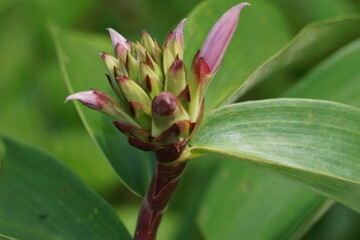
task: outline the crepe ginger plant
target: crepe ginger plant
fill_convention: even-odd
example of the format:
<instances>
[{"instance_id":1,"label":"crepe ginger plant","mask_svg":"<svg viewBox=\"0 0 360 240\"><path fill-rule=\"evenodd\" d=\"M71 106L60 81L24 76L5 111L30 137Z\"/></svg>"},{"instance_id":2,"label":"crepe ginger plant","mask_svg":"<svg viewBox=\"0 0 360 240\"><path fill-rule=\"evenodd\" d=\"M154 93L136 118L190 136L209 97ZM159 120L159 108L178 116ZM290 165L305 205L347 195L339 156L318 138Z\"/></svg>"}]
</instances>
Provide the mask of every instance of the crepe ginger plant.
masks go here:
<instances>
[{"instance_id":1,"label":"crepe ginger plant","mask_svg":"<svg viewBox=\"0 0 360 240\"><path fill-rule=\"evenodd\" d=\"M111 165L112 169L97 154L97 149L91 149L77 122L66 118L69 104L50 112L46 107L54 100L58 105L66 97L57 84L61 77L53 71L53 59L47 54L39 61L33 61L33 75L48 78L47 87L38 97L35 81L17 82L24 75L15 70L18 80L6 74L4 97L6 100L0 116L4 118L2 129L15 127L20 134L17 137L29 140L29 133L39 134L37 138L49 141L46 143L48 149L65 157L62 162L47 153L0 134L0 240L128 240L135 239L171 239L231 240L232 239L254 240L297 239L304 238L327 239L328 235L359 239L357 226L346 225L346 234L340 229L329 229L337 221L356 223L360 212L360 16L343 16L312 23L293 36L299 26L290 20L295 19L287 14L291 4L280 4L281 1L253 1L254 7L242 9L247 3L237 5L226 12L230 2L220 0L206 0L189 13L187 21L181 21L160 44L144 31L140 42L130 42L114 30L109 28L110 38L67 29L76 22L55 22L50 27L62 74L71 96L66 99L72 101L90 135L96 142ZM19 68L13 68L12 64L4 64L6 72L21 68L27 55L28 60L36 56L27 51L29 39L23 33L34 28L24 29L23 20L30 20L28 13L24 19L10 6L9 18L20 22L13 22L20 35L4 42L5 56L22 56L21 58L5 58L6 61L16 60ZM323 216L321 231L306 232ZM25 91L16 91L15 99L6 90L15 84ZM142 206L133 206L134 194L143 197ZM325 9L324 1L305 1L312 6L323 6L316 9ZM163 8L149 8L152 17L160 15ZM108 10L96 13L101 20L94 27L104 23L101 17L109 14ZM84 14L84 6L77 8L82 11L83 23L94 13ZM119 179L129 191L119 191ZM344 205L350 210L338 204L325 215L335 201ZM138 214L137 227L132 224L133 216ZM323 17L323 11L314 11L314 16ZM76 174L63 164L69 164L79 173ZM49 5L44 5L44 11L50 17ZM283 98L265 99L268 95ZM171 19L169 14L158 19ZM25 54L12 54L13 49ZM106 78L113 90L102 91L109 87ZM308 11L299 11L299 18ZM161 220L168 206L166 219ZM29 112L24 112L22 107L28 106ZM105 49L108 53L95 54ZM103 194L106 200L93 190ZM36 30L44 27L39 23ZM48 53L46 46L41 52ZM107 78L103 76L108 68ZM21 125L19 119L26 119ZM81 106L81 102L91 109ZM8 117L14 116L12 123Z\"/></svg>"},{"instance_id":2,"label":"crepe ginger plant","mask_svg":"<svg viewBox=\"0 0 360 240\"><path fill-rule=\"evenodd\" d=\"M241 9L250 4L245 2L237 5L226 12L215 24L209 33L201 49L195 54L190 71L186 71L183 58L184 52L183 29L186 19L182 20L176 28L168 34L162 46L146 32L142 32L141 42L130 42L113 29L109 28L115 56L105 53L100 53L108 72L106 76L117 98L94 89L76 93L67 97L66 101L77 100L90 108L106 114L114 119L113 123L117 129L127 136L129 144L143 151L154 151L158 163L147 194L144 199L139 215L135 236L136 240L154 239L163 214L170 198L179 182L187 162L191 157L188 147L188 143L200 125L204 110L204 96L207 88L219 68L225 52L236 29Z\"/></svg>"}]
</instances>

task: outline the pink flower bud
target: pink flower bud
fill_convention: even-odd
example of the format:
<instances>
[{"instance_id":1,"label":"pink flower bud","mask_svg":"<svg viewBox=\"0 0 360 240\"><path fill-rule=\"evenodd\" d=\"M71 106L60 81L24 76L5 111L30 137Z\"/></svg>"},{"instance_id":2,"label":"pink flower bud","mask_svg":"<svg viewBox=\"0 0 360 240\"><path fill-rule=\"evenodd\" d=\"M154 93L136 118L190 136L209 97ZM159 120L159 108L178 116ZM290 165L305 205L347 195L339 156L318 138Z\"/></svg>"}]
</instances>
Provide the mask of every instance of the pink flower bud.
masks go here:
<instances>
[{"instance_id":1,"label":"pink flower bud","mask_svg":"<svg viewBox=\"0 0 360 240\"><path fill-rule=\"evenodd\" d=\"M187 19L186 18L182 20L175 29L168 34L165 40L165 45L169 42L176 40L180 40L181 44L183 41L183 28L185 23Z\"/></svg>"},{"instance_id":2,"label":"pink flower bud","mask_svg":"<svg viewBox=\"0 0 360 240\"><path fill-rule=\"evenodd\" d=\"M119 59L123 62L127 62L126 61L127 52L129 51L129 48L125 45L119 43L115 45L114 52L116 57L121 58Z\"/></svg>"},{"instance_id":3,"label":"pink flower bud","mask_svg":"<svg viewBox=\"0 0 360 240\"><path fill-rule=\"evenodd\" d=\"M85 91L76 93L71 95L66 98L65 103L69 101L70 100L77 100L79 101L88 107L96 110L100 110L102 109L104 104L105 104L111 101L106 96L106 94L96 90L92 90L88 91Z\"/></svg>"},{"instance_id":4,"label":"pink flower bud","mask_svg":"<svg viewBox=\"0 0 360 240\"><path fill-rule=\"evenodd\" d=\"M172 93L168 92L161 92L153 101L152 108L153 112L163 116L168 115L169 115L175 111L176 107L177 107L178 101L174 95Z\"/></svg>"},{"instance_id":5,"label":"pink flower bud","mask_svg":"<svg viewBox=\"0 0 360 240\"><path fill-rule=\"evenodd\" d=\"M222 16L214 25L210 31L201 49L199 57L203 57L210 68L212 74L216 73L219 67L224 55L227 48L232 38L237 27L239 17L241 9L245 6L251 5L249 3L244 2L237 5L230 9L225 13Z\"/></svg>"},{"instance_id":6,"label":"pink flower bud","mask_svg":"<svg viewBox=\"0 0 360 240\"><path fill-rule=\"evenodd\" d=\"M79 92L71 95L66 98L65 103L70 100L78 100L86 106L90 108L104 113L115 119L133 124L133 125L138 126L138 124L130 117L128 113L128 109L127 109L120 105L118 101L111 96L107 94L97 90L91 90L89 91Z\"/></svg>"},{"instance_id":7,"label":"pink flower bud","mask_svg":"<svg viewBox=\"0 0 360 240\"><path fill-rule=\"evenodd\" d=\"M131 45L123 36L113 29L111 28L107 28L107 29L109 32L112 42L112 44L114 48L114 50L119 43L124 49L129 50L130 50Z\"/></svg>"}]
</instances>

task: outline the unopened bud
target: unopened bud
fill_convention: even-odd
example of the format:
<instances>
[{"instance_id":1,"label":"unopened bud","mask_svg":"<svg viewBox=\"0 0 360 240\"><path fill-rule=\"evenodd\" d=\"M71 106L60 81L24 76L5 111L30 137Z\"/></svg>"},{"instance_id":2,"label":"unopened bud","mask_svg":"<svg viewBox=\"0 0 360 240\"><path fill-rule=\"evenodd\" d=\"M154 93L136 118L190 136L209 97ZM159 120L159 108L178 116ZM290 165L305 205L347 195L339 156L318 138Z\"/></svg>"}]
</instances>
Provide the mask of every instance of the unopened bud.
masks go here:
<instances>
[{"instance_id":1,"label":"unopened bud","mask_svg":"<svg viewBox=\"0 0 360 240\"><path fill-rule=\"evenodd\" d=\"M79 92L74 94L67 97L65 101L66 102L70 100L75 100L79 101L88 107L93 109L104 113L115 119L137 125L134 121L129 115L127 109L123 109L119 103L111 96L107 94L100 91L94 90Z\"/></svg>"},{"instance_id":2,"label":"unopened bud","mask_svg":"<svg viewBox=\"0 0 360 240\"><path fill-rule=\"evenodd\" d=\"M162 91L163 87L162 83L158 80L155 78L151 78L148 74L145 78L146 88L149 94L152 99L155 97Z\"/></svg>"},{"instance_id":3,"label":"unopened bud","mask_svg":"<svg viewBox=\"0 0 360 240\"><path fill-rule=\"evenodd\" d=\"M129 48L126 46L121 44L117 44L114 49L115 56L121 61L124 62L126 61L126 57L128 52L129 52Z\"/></svg>"},{"instance_id":4,"label":"unopened bud","mask_svg":"<svg viewBox=\"0 0 360 240\"><path fill-rule=\"evenodd\" d=\"M165 43L165 48L167 47L170 49L173 56L177 56L178 55L181 61L183 58L183 27L186 20L187 19L183 19L178 25L175 29L175 30L170 32L166 38Z\"/></svg>"},{"instance_id":5,"label":"unopened bud","mask_svg":"<svg viewBox=\"0 0 360 240\"><path fill-rule=\"evenodd\" d=\"M210 69L212 74L215 74L219 67L224 55L227 48L232 38L237 27L238 22L240 13L243 7L251 5L249 3L243 2L233 7L226 12L221 17L214 25L210 31L204 42L200 52L200 57L204 57Z\"/></svg>"},{"instance_id":6,"label":"unopened bud","mask_svg":"<svg viewBox=\"0 0 360 240\"><path fill-rule=\"evenodd\" d=\"M134 57L135 55L135 58L139 61L144 61L146 60L145 56L146 52L146 49L138 42L134 43L132 43L131 48L131 52Z\"/></svg>"},{"instance_id":7,"label":"unopened bud","mask_svg":"<svg viewBox=\"0 0 360 240\"><path fill-rule=\"evenodd\" d=\"M172 52L169 46L165 46L163 52L163 70L166 75L167 73L167 72L170 67L173 63L175 59L175 57Z\"/></svg>"},{"instance_id":8,"label":"unopened bud","mask_svg":"<svg viewBox=\"0 0 360 240\"><path fill-rule=\"evenodd\" d=\"M176 98L173 94L166 92L164 92L160 94L153 100L152 109L153 112L159 115L164 116L172 114L175 110L177 106L178 102Z\"/></svg>"},{"instance_id":9,"label":"unopened bud","mask_svg":"<svg viewBox=\"0 0 360 240\"><path fill-rule=\"evenodd\" d=\"M154 72L157 76L159 80L163 83L164 81L164 77L162 69L158 66L158 65L153 59L147 51L146 53L146 60L147 64Z\"/></svg>"},{"instance_id":10,"label":"unopened bud","mask_svg":"<svg viewBox=\"0 0 360 240\"><path fill-rule=\"evenodd\" d=\"M150 106L151 104L151 100L150 98L144 90L134 81L124 76L116 78L118 85L127 101L132 101L148 105Z\"/></svg>"},{"instance_id":11,"label":"unopened bud","mask_svg":"<svg viewBox=\"0 0 360 240\"><path fill-rule=\"evenodd\" d=\"M190 72L186 75L183 59L184 50L183 31L184 24L186 19L182 20L176 28L170 32L161 47L146 31L142 33L141 43L127 41L121 34L110 28L108 29L114 49L115 57L105 53L100 54L109 73L106 75L112 87L120 101L107 94L94 90L73 94L65 100L78 100L88 107L107 114L118 121L113 122L117 128L127 136L130 144L144 151L154 151L158 161L163 162L173 161L180 158L184 159L183 151L189 151L187 144L199 126L204 110L204 94L213 76L219 68L222 59L236 28L241 9L249 3L241 3L227 11L216 23L208 35L201 50L195 55Z\"/></svg>"},{"instance_id":12,"label":"unopened bud","mask_svg":"<svg viewBox=\"0 0 360 240\"><path fill-rule=\"evenodd\" d=\"M183 91L186 86L186 78L185 67L183 61L176 58L174 62L169 69L166 75L165 84L165 91L167 91L171 92L176 96L177 96Z\"/></svg>"},{"instance_id":13,"label":"unopened bud","mask_svg":"<svg viewBox=\"0 0 360 240\"><path fill-rule=\"evenodd\" d=\"M142 33L141 44L145 47L148 52L152 52L153 48L154 50L155 44L149 33L145 31L142 31Z\"/></svg>"},{"instance_id":14,"label":"unopened bud","mask_svg":"<svg viewBox=\"0 0 360 240\"><path fill-rule=\"evenodd\" d=\"M171 125L179 121L184 120L189 120L189 116L183 108L178 100L172 93L168 92L162 92L153 100L152 107L152 115L153 119L152 130L152 136L156 137L160 135L164 131L168 129Z\"/></svg>"},{"instance_id":15,"label":"unopened bud","mask_svg":"<svg viewBox=\"0 0 360 240\"><path fill-rule=\"evenodd\" d=\"M155 42L154 40L155 46L152 52L151 52L154 59L158 65L158 66L162 66L163 64L163 51L161 47L156 40Z\"/></svg>"},{"instance_id":16,"label":"unopened bud","mask_svg":"<svg viewBox=\"0 0 360 240\"><path fill-rule=\"evenodd\" d=\"M122 45L124 49L129 50L130 50L130 44L123 36L113 29L111 28L107 28L107 29L109 32L112 42L114 49L115 49L118 44Z\"/></svg>"},{"instance_id":17,"label":"unopened bud","mask_svg":"<svg viewBox=\"0 0 360 240\"><path fill-rule=\"evenodd\" d=\"M99 54L102 58L105 65L111 77L115 77L114 71L114 67L118 68L119 66L119 61L114 57L106 53L99 53Z\"/></svg>"},{"instance_id":18,"label":"unopened bud","mask_svg":"<svg viewBox=\"0 0 360 240\"><path fill-rule=\"evenodd\" d=\"M126 67L128 74L129 77L138 83L139 83L139 75L138 77L139 71L139 62L132 56L130 52L127 53L126 63Z\"/></svg>"},{"instance_id":19,"label":"unopened bud","mask_svg":"<svg viewBox=\"0 0 360 240\"><path fill-rule=\"evenodd\" d=\"M146 89L149 94L151 98L153 98L161 92L163 88L163 85L156 74L145 62L141 62L140 65L140 75L139 73L140 79L140 85L144 88L142 89Z\"/></svg>"},{"instance_id":20,"label":"unopened bud","mask_svg":"<svg viewBox=\"0 0 360 240\"><path fill-rule=\"evenodd\" d=\"M199 51L194 58L190 75L189 76L188 83L190 94L191 99L190 106L190 119L193 123L195 121L199 113L200 107L202 103L204 95L209 84L213 76L211 73L211 70L203 57L199 57Z\"/></svg>"},{"instance_id":21,"label":"unopened bud","mask_svg":"<svg viewBox=\"0 0 360 240\"><path fill-rule=\"evenodd\" d=\"M166 74L169 68L173 63L175 59L176 55L181 61L183 58L183 54L184 50L183 43L183 27L186 20L187 19L183 19L176 28L175 30L170 32L167 36L165 40L163 51L163 69L165 74Z\"/></svg>"}]
</instances>

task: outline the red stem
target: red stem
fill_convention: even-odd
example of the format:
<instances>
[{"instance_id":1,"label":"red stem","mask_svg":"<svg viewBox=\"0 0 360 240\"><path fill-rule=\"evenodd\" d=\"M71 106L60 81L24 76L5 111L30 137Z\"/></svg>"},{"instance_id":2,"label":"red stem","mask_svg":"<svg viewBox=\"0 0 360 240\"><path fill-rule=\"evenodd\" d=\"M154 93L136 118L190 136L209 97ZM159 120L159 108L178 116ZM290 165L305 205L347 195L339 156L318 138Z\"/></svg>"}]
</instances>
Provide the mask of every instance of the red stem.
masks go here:
<instances>
[{"instance_id":1,"label":"red stem","mask_svg":"<svg viewBox=\"0 0 360 240\"><path fill-rule=\"evenodd\" d=\"M175 190L181 178L181 176L184 171L186 165L186 161L179 161L181 162L165 163L157 162L157 166L148 191L143 201L140 211L134 238L134 240L155 240L157 231L159 225L170 198Z\"/></svg>"}]
</instances>

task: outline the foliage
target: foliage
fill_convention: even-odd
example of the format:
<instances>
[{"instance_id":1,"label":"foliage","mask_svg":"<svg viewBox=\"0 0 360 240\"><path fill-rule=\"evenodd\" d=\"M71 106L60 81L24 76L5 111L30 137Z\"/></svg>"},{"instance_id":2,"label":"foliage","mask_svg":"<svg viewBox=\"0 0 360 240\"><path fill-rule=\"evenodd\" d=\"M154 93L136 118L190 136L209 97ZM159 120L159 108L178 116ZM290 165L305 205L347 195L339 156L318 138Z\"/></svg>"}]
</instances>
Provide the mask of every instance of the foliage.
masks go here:
<instances>
[{"instance_id":1,"label":"foliage","mask_svg":"<svg viewBox=\"0 0 360 240\"><path fill-rule=\"evenodd\" d=\"M359 1L343 0L286 1L250 0L252 6L243 11L238 28L221 66L206 95L206 115L199 131L191 143L193 153L203 155L191 160L186 173L173 199L160 231L159 239L239 239L239 235L246 239L331 239L341 235L345 239L357 239L360 235L358 224L335 228L334 223L339 218L343 222L359 222L360 201L359 176L360 115L359 111L360 61ZM1 89L2 103L0 132L3 136L0 147L0 239L129 239L140 198L133 194L144 195L153 170L153 156L129 147L124 137L113 128L108 118L75 105L86 128L104 154L100 152L86 135L74 109L70 106L62 104L68 93L93 87L105 91L104 67L97 53L112 47L104 28L112 27L136 40L142 27L160 39L187 14L188 20L185 26L185 58L188 70L194 53L201 45L209 29L224 11L239 2L232 0L209 0L196 5L197 1L146 1L82 0L78 1L8 0L0 2L0 14L2 35L0 49L5 57L1 61ZM42 152L16 141L39 146L56 155L63 163ZM102 197L108 201L121 217L123 224ZM68 168L72 169L82 180L74 176ZM88 185L95 189L101 196L89 189ZM350 208L340 207L334 200ZM320 223L310 230L321 217Z\"/></svg>"}]
</instances>

